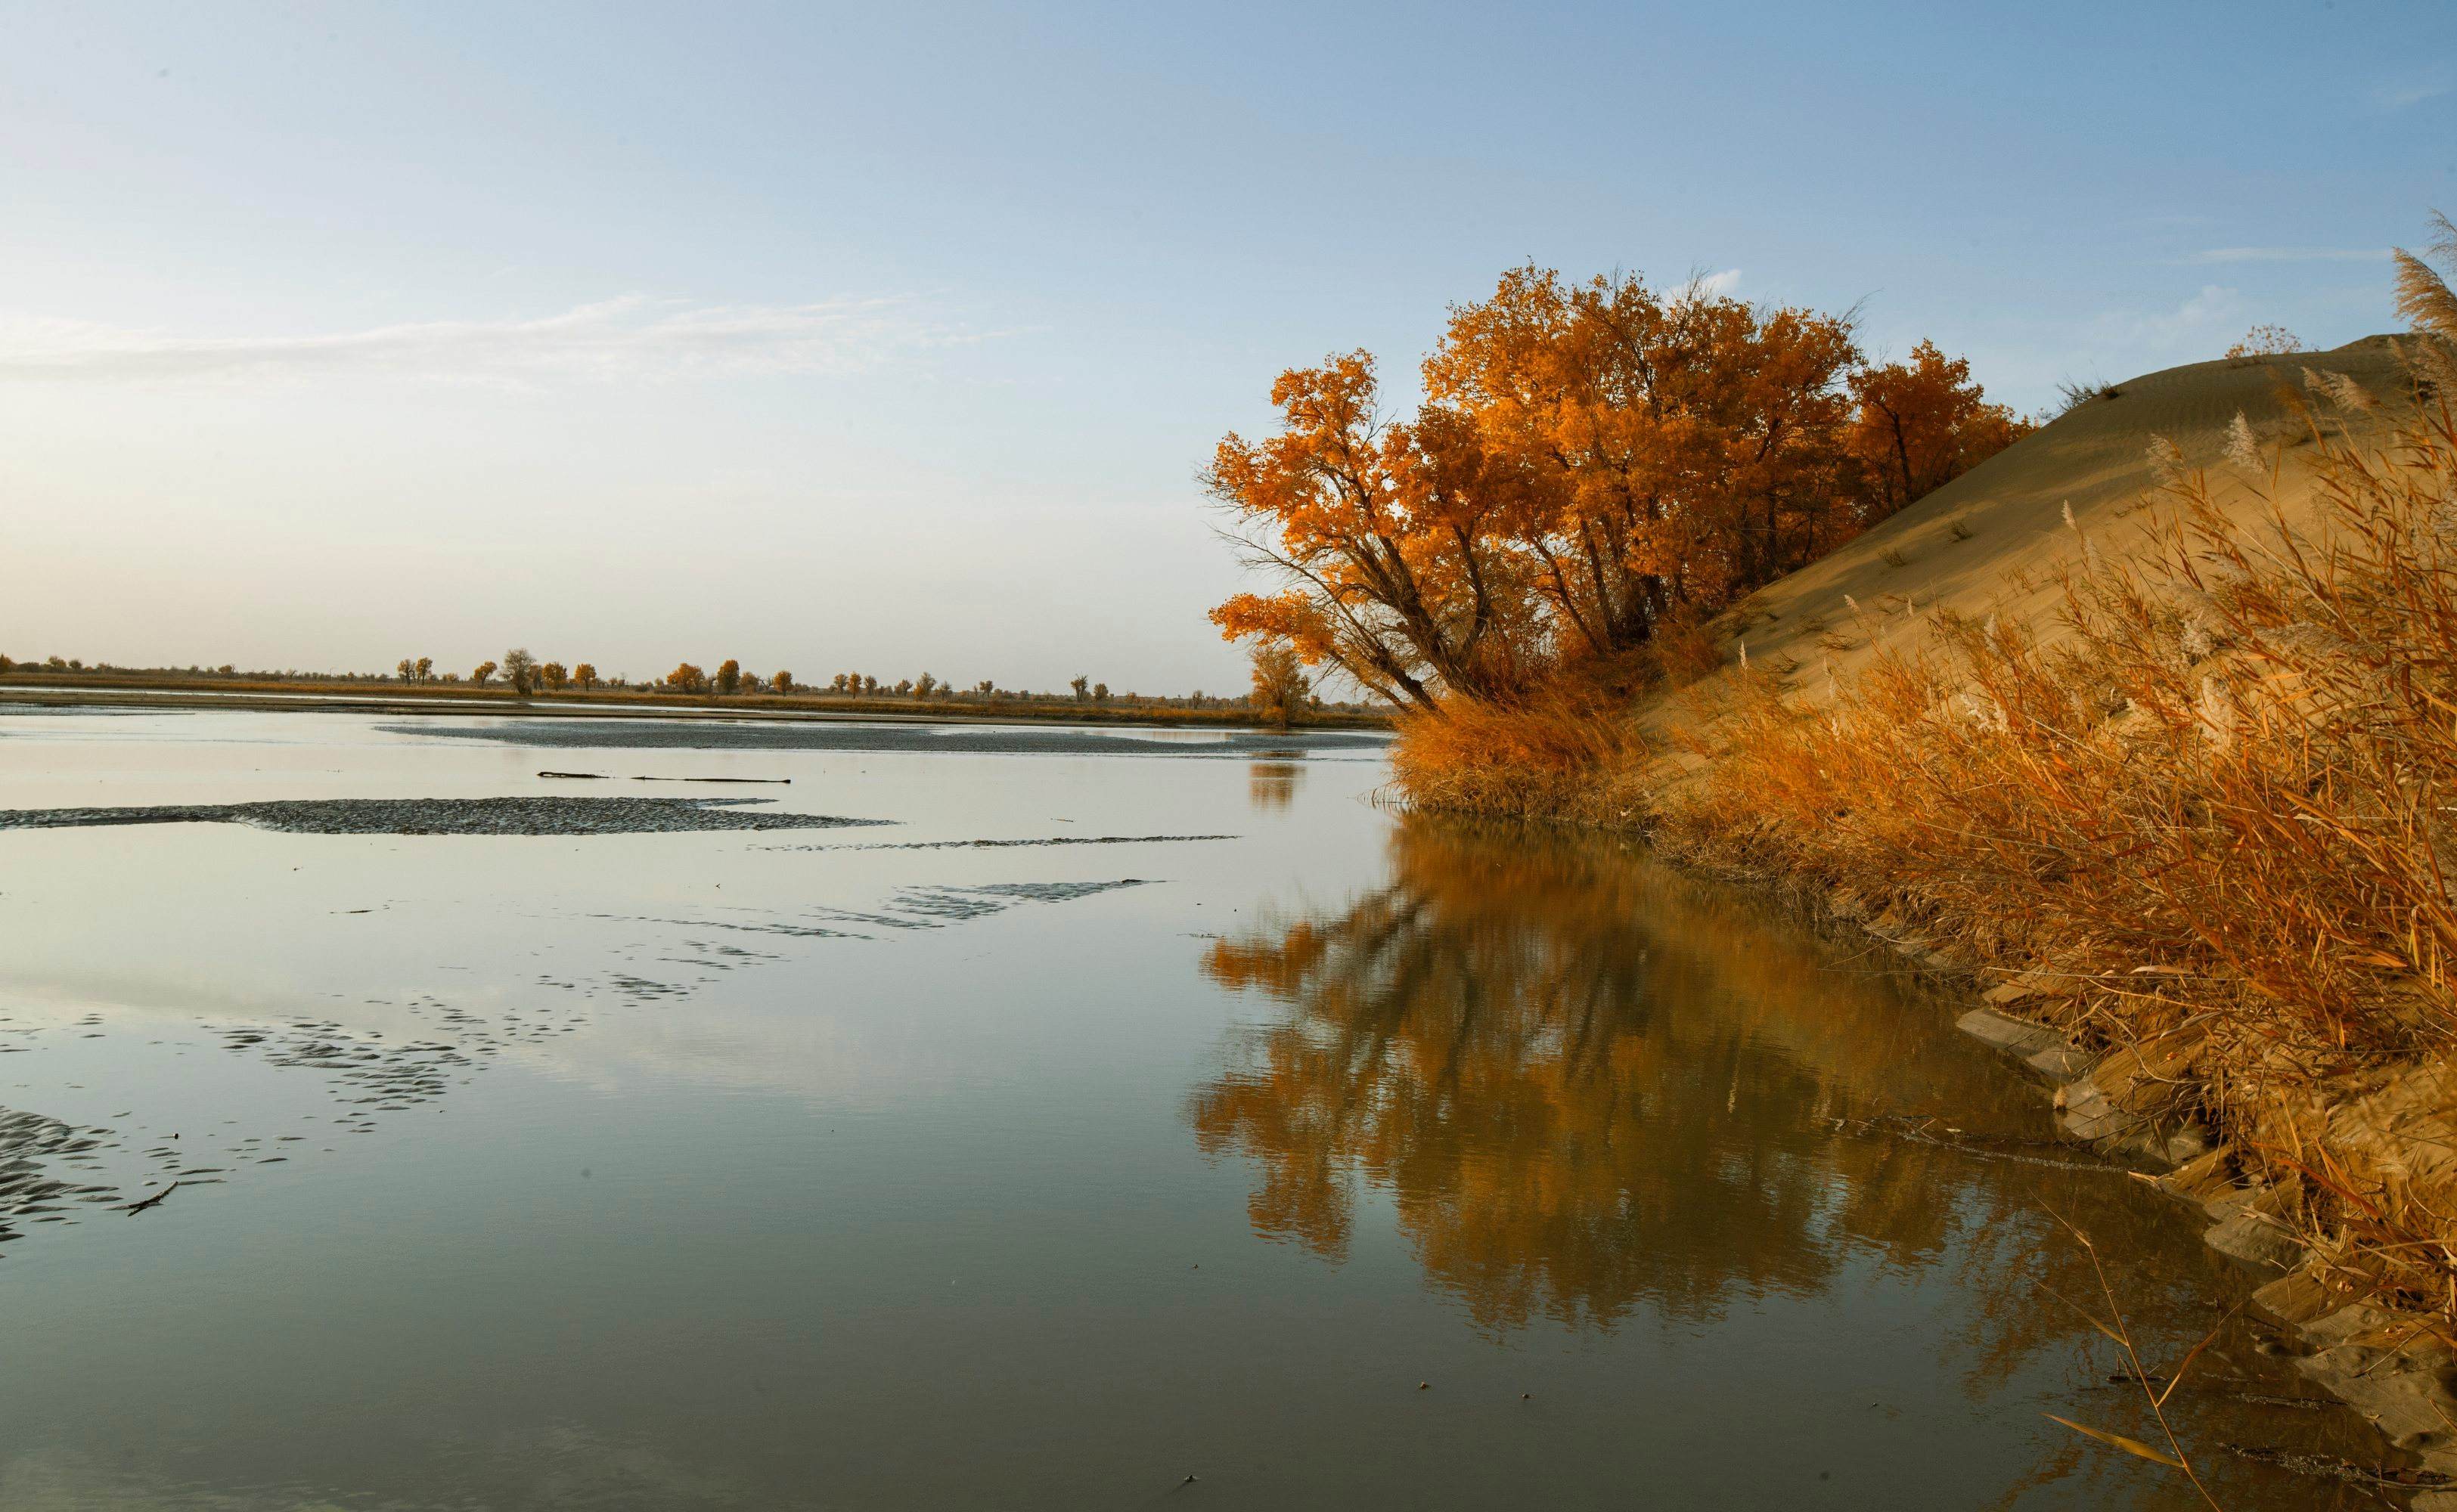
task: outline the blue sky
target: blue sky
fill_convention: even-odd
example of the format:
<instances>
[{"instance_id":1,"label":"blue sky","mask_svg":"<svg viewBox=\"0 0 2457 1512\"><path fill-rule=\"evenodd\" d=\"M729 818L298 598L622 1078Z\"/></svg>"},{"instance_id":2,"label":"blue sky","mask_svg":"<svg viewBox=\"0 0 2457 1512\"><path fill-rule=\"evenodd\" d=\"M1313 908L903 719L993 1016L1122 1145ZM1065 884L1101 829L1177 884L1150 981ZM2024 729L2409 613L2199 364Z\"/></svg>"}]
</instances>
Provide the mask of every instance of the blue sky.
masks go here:
<instances>
[{"instance_id":1,"label":"blue sky","mask_svg":"<svg viewBox=\"0 0 2457 1512\"><path fill-rule=\"evenodd\" d=\"M2457 6L2330 6L1117 7L0 6L0 652L364 669L420 653L460 666L513 644L642 675L688 659L1049 687L1081 671L1123 688L1236 690L1242 665L1202 617L1238 581L1192 480L1221 431L1261 426L1276 371L1359 344L1379 352L1399 400L1449 302L1477 297L1511 264L1719 276L1747 298L1861 309L1872 351L1933 337L2016 407L2037 408L2064 376L2115 378L2213 356L2257 320L2328 346L2389 326L2385 251L2457 202Z\"/></svg>"}]
</instances>

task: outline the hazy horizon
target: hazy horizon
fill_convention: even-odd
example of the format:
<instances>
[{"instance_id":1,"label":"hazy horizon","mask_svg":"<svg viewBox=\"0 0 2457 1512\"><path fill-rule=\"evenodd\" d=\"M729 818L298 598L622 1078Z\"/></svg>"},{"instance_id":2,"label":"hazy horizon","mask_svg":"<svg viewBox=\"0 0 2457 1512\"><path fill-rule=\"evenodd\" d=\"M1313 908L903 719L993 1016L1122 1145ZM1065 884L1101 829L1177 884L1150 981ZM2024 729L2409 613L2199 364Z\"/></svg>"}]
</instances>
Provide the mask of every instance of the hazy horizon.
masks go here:
<instances>
[{"instance_id":1,"label":"hazy horizon","mask_svg":"<svg viewBox=\"0 0 2457 1512\"><path fill-rule=\"evenodd\" d=\"M1143 693L1241 690L1244 662L1203 620L1240 582L1193 480L1223 430L1262 426L1272 375L1337 349L1375 349L1398 402L1449 302L1476 298L1513 263L1708 277L1745 298L1862 310L1865 346L1898 356L1923 337L1967 358L1993 398L2036 411L2061 378L2130 375L2210 357L2260 321L2323 348L2391 327L2385 248L2422 239L2427 210L2457 207L2457 17L2441 8L2261 6L2206 16L1769 7L1751 19L1675 8L1161 13L1127 7L1023 18L981 9L314 7L2 7L0 343L0 653L158 664L382 670L411 655L461 671L512 644L631 678L729 658L820 683L838 670L1051 690L1078 673Z\"/></svg>"}]
</instances>

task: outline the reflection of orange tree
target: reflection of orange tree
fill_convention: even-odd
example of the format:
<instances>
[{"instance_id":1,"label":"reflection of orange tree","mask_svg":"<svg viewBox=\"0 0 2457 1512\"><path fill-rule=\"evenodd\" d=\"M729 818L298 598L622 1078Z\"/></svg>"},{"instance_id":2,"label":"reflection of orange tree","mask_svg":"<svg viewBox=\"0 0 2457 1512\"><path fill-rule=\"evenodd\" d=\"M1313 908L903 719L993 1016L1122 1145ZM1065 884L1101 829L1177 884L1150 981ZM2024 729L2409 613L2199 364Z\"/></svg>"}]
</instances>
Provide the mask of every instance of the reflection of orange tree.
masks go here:
<instances>
[{"instance_id":1,"label":"reflection of orange tree","mask_svg":"<svg viewBox=\"0 0 2457 1512\"><path fill-rule=\"evenodd\" d=\"M2104 1175L1980 1162L1964 1151L1899 1139L1837 1137L1834 1120L1926 1111L2009 1134L2044 1134L2034 1095L1953 1035L1939 1007L1909 997L1722 889L1695 886L1610 840L1490 833L1456 823L1411 818L1394 833L1391 880L1340 913L1212 945L1203 968L1219 984L1285 1001L1292 1011L1244 1044L1234 1065L1194 1094L1189 1116L1206 1151L1241 1153L1259 1166L1250 1213L1257 1229L1339 1258L1348 1252L1357 1179L1384 1187L1428 1270L1488 1324L1508 1326L1540 1314L1610 1322L1644 1297L1677 1313L1708 1313L1735 1290L1816 1289L1832 1272L1847 1237L1906 1266L1932 1261L1964 1224L1996 1225L2020 1209L2052 1202L2112 1227L2134 1206Z\"/></svg>"},{"instance_id":2,"label":"reflection of orange tree","mask_svg":"<svg viewBox=\"0 0 2457 1512\"><path fill-rule=\"evenodd\" d=\"M1339 1257L1348 1246L1356 1176L1387 1188L1426 1268L1487 1326L1521 1325L1536 1314L1609 1323L1644 1297L1680 1314L1710 1313L1734 1288L1815 1290L1838 1263L1826 1233L1838 1204L1828 1119L1853 1112L1858 1099L1820 1060L1848 1052L1872 1071L1885 1054L1883 1025L1865 1018L1838 1036L1834 1020L1851 1013L1814 950L1767 950L1763 926L1707 919L1694 904L1667 922L1680 883L1604 844L1493 844L1458 828L1410 822L1394 840L1393 882L1332 920L1304 920L1272 936L1216 942L1205 968L1218 982L1289 1000L1297 1011L1259 1034L1248 1061L1197 1093L1190 1116L1206 1150L1240 1150L1261 1167L1251 1216L1258 1229ZM1916 1249L1938 1243L1945 1218L1932 1192L1899 1236ZM1806 1000L1827 1021L1779 1028L1765 1020ZM1842 995L1882 997L1845 977Z\"/></svg>"},{"instance_id":3,"label":"reflection of orange tree","mask_svg":"<svg viewBox=\"0 0 2457 1512\"><path fill-rule=\"evenodd\" d=\"M1251 806L1257 809L1286 809L1290 806L1303 774L1303 767L1295 762L1261 761L1249 765L1249 797Z\"/></svg>"}]
</instances>

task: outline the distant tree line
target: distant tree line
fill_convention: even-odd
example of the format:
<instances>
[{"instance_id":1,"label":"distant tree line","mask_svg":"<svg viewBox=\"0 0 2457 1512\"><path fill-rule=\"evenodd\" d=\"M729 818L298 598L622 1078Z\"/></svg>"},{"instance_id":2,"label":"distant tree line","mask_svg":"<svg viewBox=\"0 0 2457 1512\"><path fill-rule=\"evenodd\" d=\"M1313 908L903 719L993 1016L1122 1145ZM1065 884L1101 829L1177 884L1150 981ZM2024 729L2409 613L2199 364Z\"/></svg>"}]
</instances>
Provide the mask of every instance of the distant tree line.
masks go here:
<instances>
[{"instance_id":1,"label":"distant tree line","mask_svg":"<svg viewBox=\"0 0 2457 1512\"><path fill-rule=\"evenodd\" d=\"M722 660L712 674L686 660L661 678L639 682L601 674L594 663L540 659L524 646L515 646L465 671L440 670L432 656L402 657L390 674L240 668L228 662L217 666L130 667L57 656L27 661L0 654L0 676L79 674L167 680L209 680L279 684L343 684L389 682L400 685L502 688L520 698L607 690L712 698L888 700L952 705L1079 705L1110 709L1253 709L1258 719L1285 726L1325 708L1352 713L1385 713L1377 705L1325 703L1296 662L1266 646L1255 657L1252 691L1238 697L1212 696L1200 689L1182 695L1145 695L1132 691L1113 692L1107 684L1080 674L1056 692L1001 687L989 678L960 685L928 671L890 681L869 673L836 672L822 686L801 683L790 669L763 675L746 670L738 659Z\"/></svg>"}]
</instances>

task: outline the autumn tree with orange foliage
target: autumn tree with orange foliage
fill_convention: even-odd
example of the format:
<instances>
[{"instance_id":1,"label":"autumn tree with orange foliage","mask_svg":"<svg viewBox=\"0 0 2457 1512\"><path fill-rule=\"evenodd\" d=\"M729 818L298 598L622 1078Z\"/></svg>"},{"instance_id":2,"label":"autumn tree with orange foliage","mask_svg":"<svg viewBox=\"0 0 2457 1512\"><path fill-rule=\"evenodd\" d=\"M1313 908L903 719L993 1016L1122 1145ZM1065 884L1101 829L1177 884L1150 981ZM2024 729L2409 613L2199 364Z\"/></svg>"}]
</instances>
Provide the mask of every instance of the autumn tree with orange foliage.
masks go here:
<instances>
[{"instance_id":1,"label":"autumn tree with orange foliage","mask_svg":"<svg viewBox=\"0 0 2457 1512\"><path fill-rule=\"evenodd\" d=\"M1288 728L1301 717L1312 697L1311 681L1302 670L1300 660L1292 646L1272 643L1258 646L1251 657L1251 705L1262 719L1281 729Z\"/></svg>"},{"instance_id":2,"label":"autumn tree with orange foliage","mask_svg":"<svg viewBox=\"0 0 2457 1512\"><path fill-rule=\"evenodd\" d=\"M1802 566L2017 438L2024 428L1928 342L1905 364L1865 365L1848 315L1752 305L1695 285L1666 293L1625 275L1577 283L1533 265L1505 273L1489 300L1453 308L1443 339L1422 367L1426 401L1404 421L1381 411L1373 358L1359 351L1283 373L1271 391L1278 431L1259 441L1229 434L1203 477L1252 564L1281 579L1277 592L1237 594L1211 613L1226 637L1285 645L1403 708L1433 711L1445 694L1507 705L1567 669L1616 685L1644 674L1646 653L1666 629L1702 621L1755 588Z\"/></svg>"},{"instance_id":3,"label":"autumn tree with orange foliage","mask_svg":"<svg viewBox=\"0 0 2457 1512\"><path fill-rule=\"evenodd\" d=\"M1965 358L1948 358L1931 341L1922 340L1908 360L1863 368L1848 379L1857 410L1845 434L1845 444L1865 469L1867 485L1860 510L1860 525L1874 523L1948 482L2036 428L2003 406L1987 402Z\"/></svg>"},{"instance_id":4,"label":"autumn tree with orange foliage","mask_svg":"<svg viewBox=\"0 0 2457 1512\"><path fill-rule=\"evenodd\" d=\"M1762 309L1694 287L1666 295L1629 276L1569 285L1552 271L1527 267L1506 273L1489 301L1454 308L1443 341L1423 367L1432 400L1463 417L1493 466L1528 494L1512 531L1512 545L1529 560L1561 655L1611 657L1639 647L1674 616L1712 611L1735 594L1807 563L1848 532L1848 472L1837 432L1848 410L1842 379L1858 359L1848 318L1791 309Z\"/></svg>"},{"instance_id":5,"label":"autumn tree with orange foliage","mask_svg":"<svg viewBox=\"0 0 2457 1512\"><path fill-rule=\"evenodd\" d=\"M1506 692L1518 669L1506 637L1527 621L1503 561L1507 490L1486 477L1468 428L1431 409L1417 426L1394 423L1381 412L1373 358L1356 351L1281 375L1270 395L1282 417L1278 435L1255 443L1232 433L1221 442L1203 481L1232 517L1250 563L1274 570L1288 584L1276 595L1240 594L1211 612L1227 637L1290 644L1309 664L1330 663L1392 703L1432 708L1437 686L1483 697Z\"/></svg>"}]
</instances>

